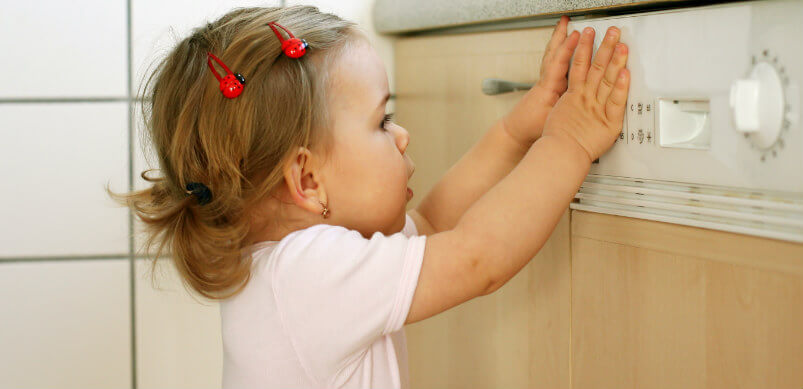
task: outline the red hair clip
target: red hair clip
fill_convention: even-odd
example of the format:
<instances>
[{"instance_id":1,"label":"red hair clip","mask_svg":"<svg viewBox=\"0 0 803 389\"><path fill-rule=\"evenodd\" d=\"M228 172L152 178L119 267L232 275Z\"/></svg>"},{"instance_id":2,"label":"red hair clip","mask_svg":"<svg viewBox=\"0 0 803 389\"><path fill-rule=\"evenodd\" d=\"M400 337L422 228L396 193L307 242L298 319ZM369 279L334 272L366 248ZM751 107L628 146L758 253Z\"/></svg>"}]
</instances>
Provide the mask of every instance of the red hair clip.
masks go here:
<instances>
[{"instance_id":1,"label":"red hair clip","mask_svg":"<svg viewBox=\"0 0 803 389\"><path fill-rule=\"evenodd\" d=\"M244 87L245 81L244 77L240 73L233 74L223 62L214 55L208 52L207 62L209 67L218 81L220 82L220 89L224 96L230 99L236 98L238 96L242 93ZM225 77L221 78L211 61L213 59L224 68L227 73Z\"/></svg>"},{"instance_id":2,"label":"red hair clip","mask_svg":"<svg viewBox=\"0 0 803 389\"><path fill-rule=\"evenodd\" d=\"M286 28L275 22L269 22L268 24L279 39L281 43L284 54L291 58L299 58L305 54L308 46L307 42L303 39L295 38L293 34L288 30ZM285 31L290 36L286 40L275 27L276 25Z\"/></svg>"}]
</instances>

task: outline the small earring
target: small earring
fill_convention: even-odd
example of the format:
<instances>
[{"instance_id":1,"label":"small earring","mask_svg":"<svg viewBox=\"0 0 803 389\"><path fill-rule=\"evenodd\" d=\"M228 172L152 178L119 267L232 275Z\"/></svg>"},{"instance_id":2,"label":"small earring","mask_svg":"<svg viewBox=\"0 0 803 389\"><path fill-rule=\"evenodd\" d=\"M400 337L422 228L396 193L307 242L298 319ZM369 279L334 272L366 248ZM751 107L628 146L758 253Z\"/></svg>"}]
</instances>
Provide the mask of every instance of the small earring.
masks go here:
<instances>
[{"instance_id":1,"label":"small earring","mask_svg":"<svg viewBox=\"0 0 803 389\"><path fill-rule=\"evenodd\" d=\"M319 200L319 202L323 207L322 215L324 219L328 218L329 214L329 211L327 207L324 203Z\"/></svg>"}]
</instances>

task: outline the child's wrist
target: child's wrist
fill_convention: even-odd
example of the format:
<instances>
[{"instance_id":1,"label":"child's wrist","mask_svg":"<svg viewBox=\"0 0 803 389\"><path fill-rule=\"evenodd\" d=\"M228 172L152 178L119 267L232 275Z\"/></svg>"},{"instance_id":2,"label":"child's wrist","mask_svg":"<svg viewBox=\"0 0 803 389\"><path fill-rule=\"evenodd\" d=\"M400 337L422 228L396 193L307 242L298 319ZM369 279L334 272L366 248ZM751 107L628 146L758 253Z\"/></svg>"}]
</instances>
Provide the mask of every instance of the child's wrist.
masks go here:
<instances>
[{"instance_id":1,"label":"child's wrist","mask_svg":"<svg viewBox=\"0 0 803 389\"><path fill-rule=\"evenodd\" d=\"M546 108L547 110L551 110L555 105L560 98L561 94L557 92L553 89L542 84L543 79L541 79L531 88L534 89L533 93L538 96L537 100L539 104Z\"/></svg>"},{"instance_id":2,"label":"child's wrist","mask_svg":"<svg viewBox=\"0 0 803 389\"><path fill-rule=\"evenodd\" d=\"M539 142L546 142L551 144L555 147L559 148L566 153L575 156L574 160L581 161L590 168L590 166L593 161L588 151L576 140L570 135L557 131L550 131L549 133L542 136L539 140Z\"/></svg>"},{"instance_id":3,"label":"child's wrist","mask_svg":"<svg viewBox=\"0 0 803 389\"><path fill-rule=\"evenodd\" d=\"M509 117L510 113L508 113L499 120L497 124L500 128L506 135L517 143L525 150L529 149L538 137L532 137L522 133L515 125L511 124L511 121Z\"/></svg>"},{"instance_id":4,"label":"child's wrist","mask_svg":"<svg viewBox=\"0 0 803 389\"><path fill-rule=\"evenodd\" d=\"M521 144L526 147L530 146L541 137L546 118L560 97L560 95L552 90L540 84L535 84L528 92L525 96L512 110L502 117L502 121L507 131L513 138L518 139Z\"/></svg>"}]
</instances>

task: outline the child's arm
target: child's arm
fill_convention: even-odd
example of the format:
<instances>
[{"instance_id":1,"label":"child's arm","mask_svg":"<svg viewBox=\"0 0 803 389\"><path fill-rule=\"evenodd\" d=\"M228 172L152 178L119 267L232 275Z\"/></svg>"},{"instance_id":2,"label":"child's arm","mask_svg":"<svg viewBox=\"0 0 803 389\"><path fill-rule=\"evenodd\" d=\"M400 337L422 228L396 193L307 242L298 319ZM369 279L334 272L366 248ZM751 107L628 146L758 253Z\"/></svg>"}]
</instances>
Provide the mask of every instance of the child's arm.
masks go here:
<instances>
[{"instance_id":1,"label":"child's arm","mask_svg":"<svg viewBox=\"0 0 803 389\"><path fill-rule=\"evenodd\" d=\"M452 167L424 198L417 208L409 212L422 236L452 229L464 213L472 204L510 172L519 162L536 139L540 137L547 115L567 86L566 76L570 59L574 48L563 44L567 35L566 31L569 18L563 15L556 27L544 55L541 66L539 81L506 116L497 121L487 133Z\"/></svg>"},{"instance_id":2,"label":"child's arm","mask_svg":"<svg viewBox=\"0 0 803 389\"><path fill-rule=\"evenodd\" d=\"M625 68L627 47L618 43L619 29L610 28L591 65L594 32L589 28L580 39L569 76L568 89L552 110L544 127L543 136L535 142L515 168L468 209L453 229L427 236L422 267L406 323L419 321L479 296L491 293L503 285L524 267L542 247L589 171L592 162L613 145L622 127L629 84L629 74ZM579 34L573 33L566 39L568 45L576 45Z\"/></svg>"},{"instance_id":3,"label":"child's arm","mask_svg":"<svg viewBox=\"0 0 803 389\"><path fill-rule=\"evenodd\" d=\"M425 197L416 209L409 212L415 222L420 235L429 235L451 229L469 206L512 170L526 153L529 147L520 143L507 134L500 120L451 168L447 172Z\"/></svg>"}]
</instances>

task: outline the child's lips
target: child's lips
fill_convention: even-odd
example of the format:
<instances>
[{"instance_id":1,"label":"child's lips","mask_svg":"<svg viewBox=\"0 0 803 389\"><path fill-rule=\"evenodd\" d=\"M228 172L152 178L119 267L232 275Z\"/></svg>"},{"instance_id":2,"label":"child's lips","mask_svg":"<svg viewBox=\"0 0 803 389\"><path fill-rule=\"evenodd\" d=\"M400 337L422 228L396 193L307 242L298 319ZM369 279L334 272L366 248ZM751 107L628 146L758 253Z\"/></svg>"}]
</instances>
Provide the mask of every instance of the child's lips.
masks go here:
<instances>
[{"instance_id":1,"label":"child's lips","mask_svg":"<svg viewBox=\"0 0 803 389\"><path fill-rule=\"evenodd\" d=\"M412 190L411 190L408 186L406 190L407 192L407 196L408 200L412 198L413 196L414 195Z\"/></svg>"}]
</instances>

